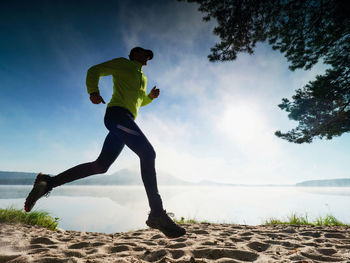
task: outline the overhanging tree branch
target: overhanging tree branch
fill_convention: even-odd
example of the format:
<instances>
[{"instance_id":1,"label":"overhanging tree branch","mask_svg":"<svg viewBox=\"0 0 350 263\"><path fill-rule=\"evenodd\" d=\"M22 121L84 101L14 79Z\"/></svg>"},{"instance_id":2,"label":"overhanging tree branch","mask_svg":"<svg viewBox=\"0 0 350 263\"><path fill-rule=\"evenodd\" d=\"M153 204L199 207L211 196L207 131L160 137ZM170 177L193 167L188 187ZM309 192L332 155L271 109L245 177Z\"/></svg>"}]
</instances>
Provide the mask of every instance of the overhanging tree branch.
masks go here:
<instances>
[{"instance_id":1,"label":"overhanging tree branch","mask_svg":"<svg viewBox=\"0 0 350 263\"><path fill-rule=\"evenodd\" d=\"M292 102L282 99L281 109L287 111L290 118L299 122L297 127L286 133L278 131L274 134L293 143L310 143L316 137L329 139L350 131L350 112L347 108L350 100L350 89L349 85L350 73L350 5L347 1L339 0L226 0L187 0L187 2L195 2L199 4L199 11L203 12L205 22L214 19L218 22L213 32L220 37L221 41L212 48L209 57L210 61L220 61L235 60L238 53L243 52L253 53L256 43L267 41L275 50L279 50L290 62L289 69L294 70L299 68L308 70L321 60L331 68L324 75L316 77L315 81L310 82L302 89L297 90Z\"/></svg>"}]
</instances>

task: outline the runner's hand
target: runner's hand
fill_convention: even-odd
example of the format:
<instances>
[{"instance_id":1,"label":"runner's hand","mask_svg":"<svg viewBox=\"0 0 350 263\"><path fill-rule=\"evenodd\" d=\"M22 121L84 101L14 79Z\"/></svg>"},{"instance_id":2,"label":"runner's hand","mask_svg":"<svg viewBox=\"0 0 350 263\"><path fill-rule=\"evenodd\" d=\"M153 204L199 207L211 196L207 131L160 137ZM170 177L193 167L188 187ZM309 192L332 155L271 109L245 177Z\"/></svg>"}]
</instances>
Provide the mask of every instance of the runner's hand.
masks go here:
<instances>
[{"instance_id":1,"label":"runner's hand","mask_svg":"<svg viewBox=\"0 0 350 263\"><path fill-rule=\"evenodd\" d=\"M160 94L160 90L155 87L157 86L154 86L150 92L148 96L152 99L157 98L158 98L159 94Z\"/></svg>"},{"instance_id":2,"label":"runner's hand","mask_svg":"<svg viewBox=\"0 0 350 263\"><path fill-rule=\"evenodd\" d=\"M95 92L90 94L90 99L93 104L100 104L102 102L104 105L105 103L105 102L102 97L101 97L99 93Z\"/></svg>"}]
</instances>

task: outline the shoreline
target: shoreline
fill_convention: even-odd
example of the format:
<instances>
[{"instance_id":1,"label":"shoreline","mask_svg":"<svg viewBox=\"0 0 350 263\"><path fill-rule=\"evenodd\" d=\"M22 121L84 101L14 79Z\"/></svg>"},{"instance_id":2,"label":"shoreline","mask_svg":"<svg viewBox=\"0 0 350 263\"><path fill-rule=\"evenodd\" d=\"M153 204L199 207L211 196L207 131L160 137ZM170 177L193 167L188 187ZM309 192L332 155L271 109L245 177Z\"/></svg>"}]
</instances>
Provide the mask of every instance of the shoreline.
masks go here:
<instances>
[{"instance_id":1,"label":"shoreline","mask_svg":"<svg viewBox=\"0 0 350 263\"><path fill-rule=\"evenodd\" d=\"M42 227L21 224L5 223L0 223L0 263L15 263L36 262L41 263L50 262L54 263L59 262L95 263L116 262L184 262L216 262L220 263L251 262L350 262L350 227L336 226L273 225L263 225L255 226L245 225L204 223L192 224L183 224L189 234L175 239L168 239L157 230L145 229L111 234L65 230L52 231Z\"/></svg>"}]
</instances>

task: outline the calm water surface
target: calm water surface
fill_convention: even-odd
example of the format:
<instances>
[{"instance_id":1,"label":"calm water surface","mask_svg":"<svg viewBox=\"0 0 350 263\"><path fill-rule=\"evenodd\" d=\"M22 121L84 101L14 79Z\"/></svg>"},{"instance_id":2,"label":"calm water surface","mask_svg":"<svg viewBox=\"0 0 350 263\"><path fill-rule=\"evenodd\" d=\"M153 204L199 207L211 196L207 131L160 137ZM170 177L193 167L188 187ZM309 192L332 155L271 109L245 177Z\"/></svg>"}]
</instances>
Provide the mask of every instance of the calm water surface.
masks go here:
<instances>
[{"instance_id":1,"label":"calm water surface","mask_svg":"<svg viewBox=\"0 0 350 263\"><path fill-rule=\"evenodd\" d=\"M345 223L350 223L350 212L348 208L350 201L350 187L332 187L328 188L322 187L224 187L202 186L198 187L190 186L159 186L160 193L163 199L164 207L178 218L182 217L221 223L234 223L254 225L262 224L266 218L276 217L282 219L293 213L297 213L303 215L307 214L310 220L330 213ZM48 211L52 216L60 218L59 227L69 230L91 231L111 233L146 228L145 222L149 210L145 191L142 186L63 186L54 190L48 198L41 198L34 208ZM17 208L22 208L25 199L32 186L10 186L0 185L0 208L5 208L11 205Z\"/></svg>"}]
</instances>

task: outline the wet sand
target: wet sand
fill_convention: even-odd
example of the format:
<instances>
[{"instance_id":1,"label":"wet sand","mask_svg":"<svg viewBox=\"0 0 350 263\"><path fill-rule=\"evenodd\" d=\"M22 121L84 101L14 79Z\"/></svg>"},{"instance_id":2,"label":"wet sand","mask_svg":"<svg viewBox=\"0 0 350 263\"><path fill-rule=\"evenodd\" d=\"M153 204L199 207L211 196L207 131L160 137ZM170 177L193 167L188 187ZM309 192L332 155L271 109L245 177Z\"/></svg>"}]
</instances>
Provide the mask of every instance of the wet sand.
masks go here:
<instances>
[{"instance_id":1,"label":"wet sand","mask_svg":"<svg viewBox=\"0 0 350 263\"><path fill-rule=\"evenodd\" d=\"M145 229L121 233L109 234L90 232L68 231L51 231L41 227L18 224L10 224L0 223L0 263L20 263L28 262L51 263L76 262L80 263L135 262L215 262L219 263L244 262L345 262L350 263L350 227L283 226L251 226L227 224L184 224L187 231L185 236L174 239L168 239L157 230Z\"/></svg>"}]
</instances>

